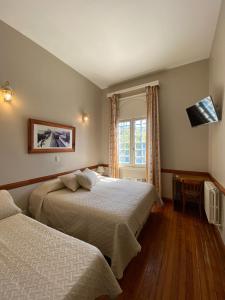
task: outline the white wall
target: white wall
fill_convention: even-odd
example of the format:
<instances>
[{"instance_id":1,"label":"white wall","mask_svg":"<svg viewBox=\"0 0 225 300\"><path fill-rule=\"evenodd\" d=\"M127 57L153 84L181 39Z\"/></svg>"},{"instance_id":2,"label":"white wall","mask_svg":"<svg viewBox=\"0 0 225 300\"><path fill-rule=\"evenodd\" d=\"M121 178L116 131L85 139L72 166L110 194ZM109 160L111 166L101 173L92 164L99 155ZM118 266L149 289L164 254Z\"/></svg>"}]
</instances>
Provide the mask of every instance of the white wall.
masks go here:
<instances>
[{"instance_id":1,"label":"white wall","mask_svg":"<svg viewBox=\"0 0 225 300\"><path fill-rule=\"evenodd\" d=\"M17 94L11 104L0 101L0 165L1 169L0 174L0 185L4 184L52 174L98 163L100 159L101 154L99 150L100 141L101 117L101 103L102 91L92 83L68 66L30 40L19 33L2 22L0 22L0 38L1 42L0 71L0 84L8 79ZM76 151L71 153L64 153L58 154L60 162L55 162L55 158L56 154L27 154L27 118L33 118L76 126ZM81 123L81 114L83 110L89 114L89 123L85 124ZM21 199L21 191L13 191L15 196Z\"/></svg>"},{"instance_id":2,"label":"white wall","mask_svg":"<svg viewBox=\"0 0 225 300\"><path fill-rule=\"evenodd\" d=\"M220 17L218 23L213 45L210 58L210 94L212 95L215 102L221 110L222 114L222 121L216 124L212 124L210 127L209 138L209 171L225 188L225 106L224 102L225 96L225 2L223 1L221 9ZM221 230L221 235L225 244L225 196L222 194L222 204L223 208L222 210L223 224Z\"/></svg>"},{"instance_id":3,"label":"white wall","mask_svg":"<svg viewBox=\"0 0 225 300\"><path fill-rule=\"evenodd\" d=\"M208 127L206 126L191 128L185 109L193 104L198 100L208 95L208 59L203 61L164 71L114 86L104 91L102 103L103 110L102 119L102 163L108 163L108 146L109 102L106 98L107 93L140 84L152 81L159 80L160 84L160 117L161 139L161 147L162 167L168 169L172 169L196 171L208 171ZM172 178L170 174L163 174L163 197L172 197Z\"/></svg>"}]
</instances>

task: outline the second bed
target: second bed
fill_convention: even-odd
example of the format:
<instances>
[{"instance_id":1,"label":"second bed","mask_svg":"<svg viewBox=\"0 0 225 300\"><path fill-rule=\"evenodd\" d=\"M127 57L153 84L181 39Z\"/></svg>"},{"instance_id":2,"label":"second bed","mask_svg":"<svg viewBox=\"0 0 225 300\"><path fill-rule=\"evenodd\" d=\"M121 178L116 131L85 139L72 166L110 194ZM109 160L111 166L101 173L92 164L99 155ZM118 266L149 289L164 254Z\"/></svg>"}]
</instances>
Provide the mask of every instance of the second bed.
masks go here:
<instances>
[{"instance_id":1,"label":"second bed","mask_svg":"<svg viewBox=\"0 0 225 300\"><path fill-rule=\"evenodd\" d=\"M33 192L30 199L30 211L33 217L42 222L63 232L87 242L99 248L103 254L111 259L111 267L113 272L118 279L122 278L124 269L130 261L142 249L136 238L148 217L152 206L154 202L160 200L153 185L147 183L135 182L124 180L105 177L100 177L98 182L91 191L80 188L75 193L64 187L60 179L56 179L43 184L35 190Z\"/></svg>"}]
</instances>

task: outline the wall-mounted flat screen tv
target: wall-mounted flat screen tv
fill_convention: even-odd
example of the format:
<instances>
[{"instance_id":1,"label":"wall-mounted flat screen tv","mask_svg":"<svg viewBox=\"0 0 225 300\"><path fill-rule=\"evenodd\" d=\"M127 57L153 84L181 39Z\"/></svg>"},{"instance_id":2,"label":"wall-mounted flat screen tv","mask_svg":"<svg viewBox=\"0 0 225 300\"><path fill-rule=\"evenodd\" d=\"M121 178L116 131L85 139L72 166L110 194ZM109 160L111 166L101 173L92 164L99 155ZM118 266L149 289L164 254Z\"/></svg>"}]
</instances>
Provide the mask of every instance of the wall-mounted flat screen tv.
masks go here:
<instances>
[{"instance_id":1,"label":"wall-mounted flat screen tv","mask_svg":"<svg viewBox=\"0 0 225 300\"><path fill-rule=\"evenodd\" d=\"M216 122L220 121L219 120L218 115L217 113L214 105L211 96L209 96L201 100L194 105L186 109L190 122L192 127L198 126L204 124Z\"/></svg>"}]
</instances>

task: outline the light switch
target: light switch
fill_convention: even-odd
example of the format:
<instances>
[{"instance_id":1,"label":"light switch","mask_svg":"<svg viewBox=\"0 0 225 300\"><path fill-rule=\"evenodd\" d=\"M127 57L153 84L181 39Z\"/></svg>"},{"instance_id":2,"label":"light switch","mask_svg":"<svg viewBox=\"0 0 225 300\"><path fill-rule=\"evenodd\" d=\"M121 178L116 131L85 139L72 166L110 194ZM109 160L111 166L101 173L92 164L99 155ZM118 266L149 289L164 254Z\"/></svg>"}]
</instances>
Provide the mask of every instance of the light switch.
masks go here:
<instances>
[{"instance_id":1,"label":"light switch","mask_svg":"<svg viewBox=\"0 0 225 300\"><path fill-rule=\"evenodd\" d=\"M58 163L60 162L60 158L57 154L55 157L55 162Z\"/></svg>"}]
</instances>

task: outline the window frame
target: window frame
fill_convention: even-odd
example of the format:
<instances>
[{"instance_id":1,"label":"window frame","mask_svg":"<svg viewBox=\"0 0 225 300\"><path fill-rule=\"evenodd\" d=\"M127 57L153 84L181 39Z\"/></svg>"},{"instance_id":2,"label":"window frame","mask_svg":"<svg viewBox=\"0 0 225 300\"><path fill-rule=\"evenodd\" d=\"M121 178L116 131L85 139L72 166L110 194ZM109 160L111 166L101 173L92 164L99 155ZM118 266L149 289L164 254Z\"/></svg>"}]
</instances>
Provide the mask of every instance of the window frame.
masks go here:
<instances>
[{"instance_id":1,"label":"window frame","mask_svg":"<svg viewBox=\"0 0 225 300\"><path fill-rule=\"evenodd\" d=\"M129 146L130 154L130 163L120 163L119 161L119 166L131 166L131 153L132 149L131 144L131 138L132 140L131 136L132 134L131 130L132 126L132 121L129 119L125 119L127 120L119 120L118 123L117 128L119 134L119 122L120 123L124 122L129 122L130 124L130 148ZM118 138L117 136L118 142L118 161L119 159L119 135L118 133Z\"/></svg>"},{"instance_id":2,"label":"window frame","mask_svg":"<svg viewBox=\"0 0 225 300\"><path fill-rule=\"evenodd\" d=\"M136 164L135 161L135 121L142 120L146 120L146 132L147 130L147 117L141 117L137 118L127 119L122 119L118 121L118 130L119 128L119 123L124 122L130 122L130 163L120 163L119 161L119 167L133 167L142 168L146 168L146 163L144 164ZM118 142L118 157L119 155L119 140Z\"/></svg>"}]
</instances>

